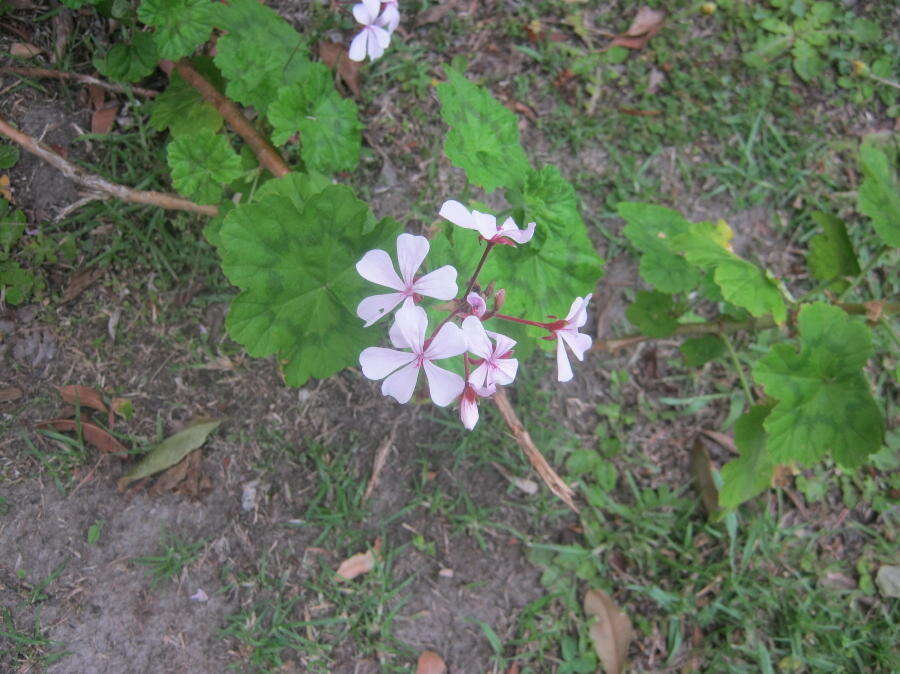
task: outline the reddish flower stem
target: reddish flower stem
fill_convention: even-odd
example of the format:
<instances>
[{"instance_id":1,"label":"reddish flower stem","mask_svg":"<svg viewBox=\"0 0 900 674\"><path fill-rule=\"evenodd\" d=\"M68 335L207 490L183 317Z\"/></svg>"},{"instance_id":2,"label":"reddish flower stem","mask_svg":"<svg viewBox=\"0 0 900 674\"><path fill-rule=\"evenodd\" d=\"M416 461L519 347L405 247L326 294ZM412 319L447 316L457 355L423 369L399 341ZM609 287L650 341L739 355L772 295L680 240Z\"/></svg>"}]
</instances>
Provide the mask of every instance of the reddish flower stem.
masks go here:
<instances>
[{"instance_id":1,"label":"reddish flower stem","mask_svg":"<svg viewBox=\"0 0 900 674\"><path fill-rule=\"evenodd\" d=\"M517 323L539 327L549 330L552 330L555 325L558 321L551 323L538 322L497 313L493 313L492 317Z\"/></svg>"},{"instance_id":2,"label":"reddish flower stem","mask_svg":"<svg viewBox=\"0 0 900 674\"><path fill-rule=\"evenodd\" d=\"M496 244L491 241L487 241L486 247L478 264L470 278L462 297L463 301L466 298L473 288L490 252Z\"/></svg>"}]
</instances>

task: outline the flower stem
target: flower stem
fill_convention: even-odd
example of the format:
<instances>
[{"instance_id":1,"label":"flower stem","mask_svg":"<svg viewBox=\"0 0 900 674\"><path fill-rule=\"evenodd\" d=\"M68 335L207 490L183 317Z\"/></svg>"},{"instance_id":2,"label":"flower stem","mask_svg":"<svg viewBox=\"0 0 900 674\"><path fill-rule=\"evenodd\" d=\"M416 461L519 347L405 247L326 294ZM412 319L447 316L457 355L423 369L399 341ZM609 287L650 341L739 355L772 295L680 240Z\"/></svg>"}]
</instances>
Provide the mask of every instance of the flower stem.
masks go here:
<instances>
[{"instance_id":1,"label":"flower stem","mask_svg":"<svg viewBox=\"0 0 900 674\"><path fill-rule=\"evenodd\" d=\"M463 301L468 296L475 284L488 256L495 245L495 242L488 241L485 249L477 266L469 279L466 289L463 294Z\"/></svg>"},{"instance_id":2,"label":"flower stem","mask_svg":"<svg viewBox=\"0 0 900 674\"><path fill-rule=\"evenodd\" d=\"M729 352L733 364L736 369L744 392L747 399L748 406L752 406L754 402L752 391L747 380L742 366L739 360L730 338L726 334L722 333L720 337L725 344Z\"/></svg>"},{"instance_id":3,"label":"flower stem","mask_svg":"<svg viewBox=\"0 0 900 674\"><path fill-rule=\"evenodd\" d=\"M493 313L491 317L527 325L529 325L546 329L551 329L551 323L545 323L523 319L498 313Z\"/></svg>"}]
</instances>

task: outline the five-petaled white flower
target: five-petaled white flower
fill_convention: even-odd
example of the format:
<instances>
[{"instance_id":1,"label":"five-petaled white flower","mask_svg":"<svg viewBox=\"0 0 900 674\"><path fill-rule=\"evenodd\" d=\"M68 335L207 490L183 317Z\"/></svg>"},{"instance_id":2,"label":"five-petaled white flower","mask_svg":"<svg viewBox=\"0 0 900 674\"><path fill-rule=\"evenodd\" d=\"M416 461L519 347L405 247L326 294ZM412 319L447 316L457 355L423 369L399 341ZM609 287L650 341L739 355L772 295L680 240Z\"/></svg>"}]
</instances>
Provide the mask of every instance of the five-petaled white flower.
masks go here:
<instances>
[{"instance_id":1,"label":"five-petaled white flower","mask_svg":"<svg viewBox=\"0 0 900 674\"><path fill-rule=\"evenodd\" d=\"M479 418L479 414L477 404L477 397L487 397L493 394L496 390L496 386L492 384L488 387L483 387L475 385L467 381L460 399L460 418L465 428L469 430L473 429L477 423Z\"/></svg>"},{"instance_id":2,"label":"five-petaled white flower","mask_svg":"<svg viewBox=\"0 0 900 674\"><path fill-rule=\"evenodd\" d=\"M349 59L356 61L363 61L367 55L373 61L382 55L390 42L392 29L387 29L386 24L390 18L380 14L381 6L380 0L364 0L353 6L352 11L357 22L363 25L362 31L353 38L349 51Z\"/></svg>"},{"instance_id":3,"label":"five-petaled white flower","mask_svg":"<svg viewBox=\"0 0 900 674\"><path fill-rule=\"evenodd\" d=\"M425 237L403 233L397 237L397 255L400 272L398 277L389 254L381 249L369 250L356 265L357 272L364 278L374 283L393 289L398 292L374 295L363 299L358 306L357 315L365 321L365 327L370 326L406 299L406 304L415 304L417 294L441 300L450 300L457 296L456 268L446 265L419 278L414 278L431 246Z\"/></svg>"},{"instance_id":4,"label":"five-petaled white flower","mask_svg":"<svg viewBox=\"0 0 900 674\"><path fill-rule=\"evenodd\" d=\"M518 366L518 360L509 356L516 342L508 337L497 333L488 333L477 316L468 316L463 320L462 329L468 344L468 351L481 358L482 362L473 370L469 377L469 382L481 387L488 387L496 384L501 385L508 385L513 381L516 375ZM491 343L490 337L494 338L495 344Z\"/></svg>"},{"instance_id":5,"label":"five-petaled white flower","mask_svg":"<svg viewBox=\"0 0 900 674\"><path fill-rule=\"evenodd\" d=\"M552 330L557 338L557 353L558 381L566 382L572 379L573 373L564 345L568 346L579 361L583 361L585 352L591 347L592 339L589 335L579 333L578 331L587 321L587 306L593 294L589 294L582 298L577 298L573 301L569 313L559 327Z\"/></svg>"},{"instance_id":6,"label":"five-petaled white flower","mask_svg":"<svg viewBox=\"0 0 900 674\"><path fill-rule=\"evenodd\" d=\"M410 351L401 351L380 347L371 347L364 349L359 358L364 377L374 380L384 379L381 389L384 395L393 397L400 403L407 403L411 398L417 382L419 370L424 369L428 382L431 399L439 406L446 406L462 394L464 387L464 379L458 375L435 365L432 361L462 355L467 349L467 343L461 329L453 323L446 323L430 340L426 340L427 318L425 311L420 307L405 303L396 313L395 326L389 331L392 344L399 349L410 349Z\"/></svg>"},{"instance_id":7,"label":"five-petaled white flower","mask_svg":"<svg viewBox=\"0 0 900 674\"><path fill-rule=\"evenodd\" d=\"M470 211L461 203L450 199L442 205L439 214L457 226L478 231L482 238L492 243L512 245L528 243L534 235L536 223L530 222L525 229L519 229L510 216L501 224L497 224L495 216L474 210Z\"/></svg>"}]
</instances>

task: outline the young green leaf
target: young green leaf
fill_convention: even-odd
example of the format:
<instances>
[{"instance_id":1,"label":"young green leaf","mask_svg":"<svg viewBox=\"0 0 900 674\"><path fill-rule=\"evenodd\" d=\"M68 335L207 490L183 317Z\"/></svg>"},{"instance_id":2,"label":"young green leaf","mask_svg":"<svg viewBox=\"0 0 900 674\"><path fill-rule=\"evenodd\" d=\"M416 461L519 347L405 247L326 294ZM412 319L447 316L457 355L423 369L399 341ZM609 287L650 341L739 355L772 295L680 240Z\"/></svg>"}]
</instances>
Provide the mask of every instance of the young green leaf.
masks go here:
<instances>
[{"instance_id":1,"label":"young green leaf","mask_svg":"<svg viewBox=\"0 0 900 674\"><path fill-rule=\"evenodd\" d=\"M681 313L676 307L670 295L656 291L638 291L635 302L626 309L626 316L643 334L653 338L663 338L673 335L678 326L678 317Z\"/></svg>"},{"instance_id":2,"label":"young green leaf","mask_svg":"<svg viewBox=\"0 0 900 674\"><path fill-rule=\"evenodd\" d=\"M867 456L880 448L884 432L884 421L878 406L871 396L869 385L861 370L872 353L871 332L863 323L853 320L839 308L823 303L813 303L802 308L798 320L800 341L798 350L788 344L776 344L753 368L754 377L778 403L765 421L765 428L769 435L768 452L779 463L794 460L807 465L820 459L830 452L838 463L849 469L860 465Z\"/></svg>"},{"instance_id":3,"label":"young green leaf","mask_svg":"<svg viewBox=\"0 0 900 674\"><path fill-rule=\"evenodd\" d=\"M196 47L204 43L208 38L213 26L213 18L215 5L207 0L142 0L138 12L138 17L141 22L156 28L154 37L160 58L176 60L192 53Z\"/></svg>"},{"instance_id":4,"label":"young green leaf","mask_svg":"<svg viewBox=\"0 0 900 674\"><path fill-rule=\"evenodd\" d=\"M445 139L444 152L452 164L464 170L469 181L490 193L500 186L511 189L521 189L530 169L529 161L520 143L516 116L493 98L486 89L473 83L455 69L446 67L447 80L437 86L437 91L441 104L441 116L450 128Z\"/></svg>"},{"instance_id":5,"label":"young green leaf","mask_svg":"<svg viewBox=\"0 0 900 674\"><path fill-rule=\"evenodd\" d=\"M887 155L869 136L860 146L859 162L863 179L859 187L857 207L860 212L871 218L873 227L886 245L900 247L900 182L898 182L896 167L892 167Z\"/></svg>"},{"instance_id":6,"label":"young green leaf","mask_svg":"<svg viewBox=\"0 0 900 674\"><path fill-rule=\"evenodd\" d=\"M826 63L821 57L817 49L807 41L803 39L797 39L792 48L793 64L794 70L801 79L808 83L814 79L824 70Z\"/></svg>"},{"instance_id":7,"label":"young green leaf","mask_svg":"<svg viewBox=\"0 0 900 674\"><path fill-rule=\"evenodd\" d=\"M814 212L811 217L825 230L810 239L807 263L813 276L821 281L830 282L828 287L840 293L848 284L845 278L855 276L860 273L860 268L852 245L843 222L835 216L820 212Z\"/></svg>"},{"instance_id":8,"label":"young green leaf","mask_svg":"<svg viewBox=\"0 0 900 674\"><path fill-rule=\"evenodd\" d=\"M275 12L254 0L235 0L217 10L216 25L229 31L217 40L215 62L227 80L226 94L230 98L246 105L254 106L260 114L265 114L269 106L276 98L279 89L284 86L296 86L306 80L312 68L306 41L296 30Z\"/></svg>"},{"instance_id":9,"label":"young green leaf","mask_svg":"<svg viewBox=\"0 0 900 674\"><path fill-rule=\"evenodd\" d=\"M690 367L698 367L724 354L726 348L725 344L721 338L715 335L708 334L697 337L688 339L680 346L680 350L684 359L686 365Z\"/></svg>"},{"instance_id":10,"label":"young green leaf","mask_svg":"<svg viewBox=\"0 0 900 674\"><path fill-rule=\"evenodd\" d=\"M758 405L750 408L735 424L735 443L740 452L740 456L724 465L721 472L723 483L719 492L719 505L726 509L733 509L761 493L770 487L776 465L766 448L766 434L764 423L771 410L769 406Z\"/></svg>"},{"instance_id":11,"label":"young green leaf","mask_svg":"<svg viewBox=\"0 0 900 674\"><path fill-rule=\"evenodd\" d=\"M687 230L690 224L679 212L651 204L624 202L617 205L618 214L628 223L622 232L642 254L639 266L639 272L642 278L660 292L673 293L691 291L700 280L700 274L682 257L671 250L668 239Z\"/></svg>"},{"instance_id":12,"label":"young green leaf","mask_svg":"<svg viewBox=\"0 0 900 674\"><path fill-rule=\"evenodd\" d=\"M0 144L0 169L8 169L14 166L18 162L20 154L18 148L12 145L4 144Z\"/></svg>"},{"instance_id":13,"label":"young green leaf","mask_svg":"<svg viewBox=\"0 0 900 674\"><path fill-rule=\"evenodd\" d=\"M204 131L188 136L181 136L172 140L168 145L167 156L173 184L179 192L199 203L208 204L220 201L223 193L223 185L237 179L242 173L241 159L234 151L225 136L208 131Z\"/></svg>"},{"instance_id":14,"label":"young green leaf","mask_svg":"<svg viewBox=\"0 0 900 674\"><path fill-rule=\"evenodd\" d=\"M168 128L173 137L210 132L216 133L222 126L223 118L213 105L205 100L197 90L186 82L177 72L173 70L167 89L150 104L150 125L158 131ZM192 65L209 81L220 89L224 83L221 76L209 58L199 58L192 60Z\"/></svg>"},{"instance_id":15,"label":"young green leaf","mask_svg":"<svg viewBox=\"0 0 900 674\"><path fill-rule=\"evenodd\" d=\"M361 125L358 119L356 105L351 100L341 97L334 87L332 74L328 68L318 63L312 63L305 80L298 84L279 88L276 100L268 107L268 118L274 129L272 140L277 145L282 145L296 132L300 131L301 157L308 168L328 173L355 168L358 162L361 143Z\"/></svg>"},{"instance_id":16,"label":"young green leaf","mask_svg":"<svg viewBox=\"0 0 900 674\"><path fill-rule=\"evenodd\" d=\"M136 82L148 76L155 70L159 57L155 41L152 34L143 32L135 32L130 43L118 43L112 46L104 56L95 55L93 59L94 66L101 74L110 79L123 82Z\"/></svg>"},{"instance_id":17,"label":"young green leaf","mask_svg":"<svg viewBox=\"0 0 900 674\"><path fill-rule=\"evenodd\" d=\"M375 248L390 249L400 226L389 219L376 223L368 208L345 186L331 184L312 194L320 179L289 176L270 182L269 192L229 213L219 233L223 270L230 281L244 290L232 303L226 324L232 337L245 346L251 355L260 357L275 354L280 355L287 384L300 386L310 377L326 377L357 361L360 351L380 339L379 331L365 330L355 312L358 303L370 289L354 267L366 251ZM296 189L298 183L307 183L304 189Z\"/></svg>"}]
</instances>

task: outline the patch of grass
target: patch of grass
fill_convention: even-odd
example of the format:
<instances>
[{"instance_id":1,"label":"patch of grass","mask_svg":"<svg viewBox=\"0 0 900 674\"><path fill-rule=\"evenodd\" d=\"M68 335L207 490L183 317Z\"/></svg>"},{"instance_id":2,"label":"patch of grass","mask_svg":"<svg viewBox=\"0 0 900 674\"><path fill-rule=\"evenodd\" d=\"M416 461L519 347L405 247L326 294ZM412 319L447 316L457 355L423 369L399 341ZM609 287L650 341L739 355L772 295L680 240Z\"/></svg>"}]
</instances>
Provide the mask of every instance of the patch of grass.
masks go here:
<instances>
[{"instance_id":1,"label":"patch of grass","mask_svg":"<svg viewBox=\"0 0 900 674\"><path fill-rule=\"evenodd\" d=\"M0 607L0 666L4 671L26 672L35 669L43 669L63 659L68 653L62 650L63 644L51 640L45 635L46 630L41 623L39 611L35 613L34 623L28 627L17 625L9 608Z\"/></svg>"},{"instance_id":2,"label":"patch of grass","mask_svg":"<svg viewBox=\"0 0 900 674\"><path fill-rule=\"evenodd\" d=\"M158 552L154 555L138 557L132 560L137 564L147 567L147 572L151 577L151 587L156 587L159 583L169 580L175 580L180 576L184 569L198 560L205 544L205 540L191 542L170 531L164 530L161 536Z\"/></svg>"},{"instance_id":3,"label":"patch of grass","mask_svg":"<svg viewBox=\"0 0 900 674\"><path fill-rule=\"evenodd\" d=\"M75 471L88 464L92 451L80 436L73 437L50 429L43 429L38 432L41 437L37 439L37 443L33 442L31 437L23 433L21 437L26 447L25 453L35 459L44 473L48 475L61 493L65 494L73 484Z\"/></svg>"},{"instance_id":4,"label":"patch of grass","mask_svg":"<svg viewBox=\"0 0 900 674\"><path fill-rule=\"evenodd\" d=\"M247 607L227 617L221 635L237 642L237 651L244 660L234 667L248 667L253 671L271 671L284 665L286 659L300 660L304 671L324 673L334 671L334 663L340 655L356 660L376 654L383 663L384 671L404 671L390 665L390 657L411 657L413 653L393 636L393 624L404 603L402 591L412 579L396 580L393 571L394 560L403 549L383 548L374 569L351 582L340 581L330 566L323 564L314 577L301 583L292 580L293 569L287 569L278 575L269 570L269 559L262 556L253 574L237 574L233 586L249 593L252 598Z\"/></svg>"}]
</instances>

